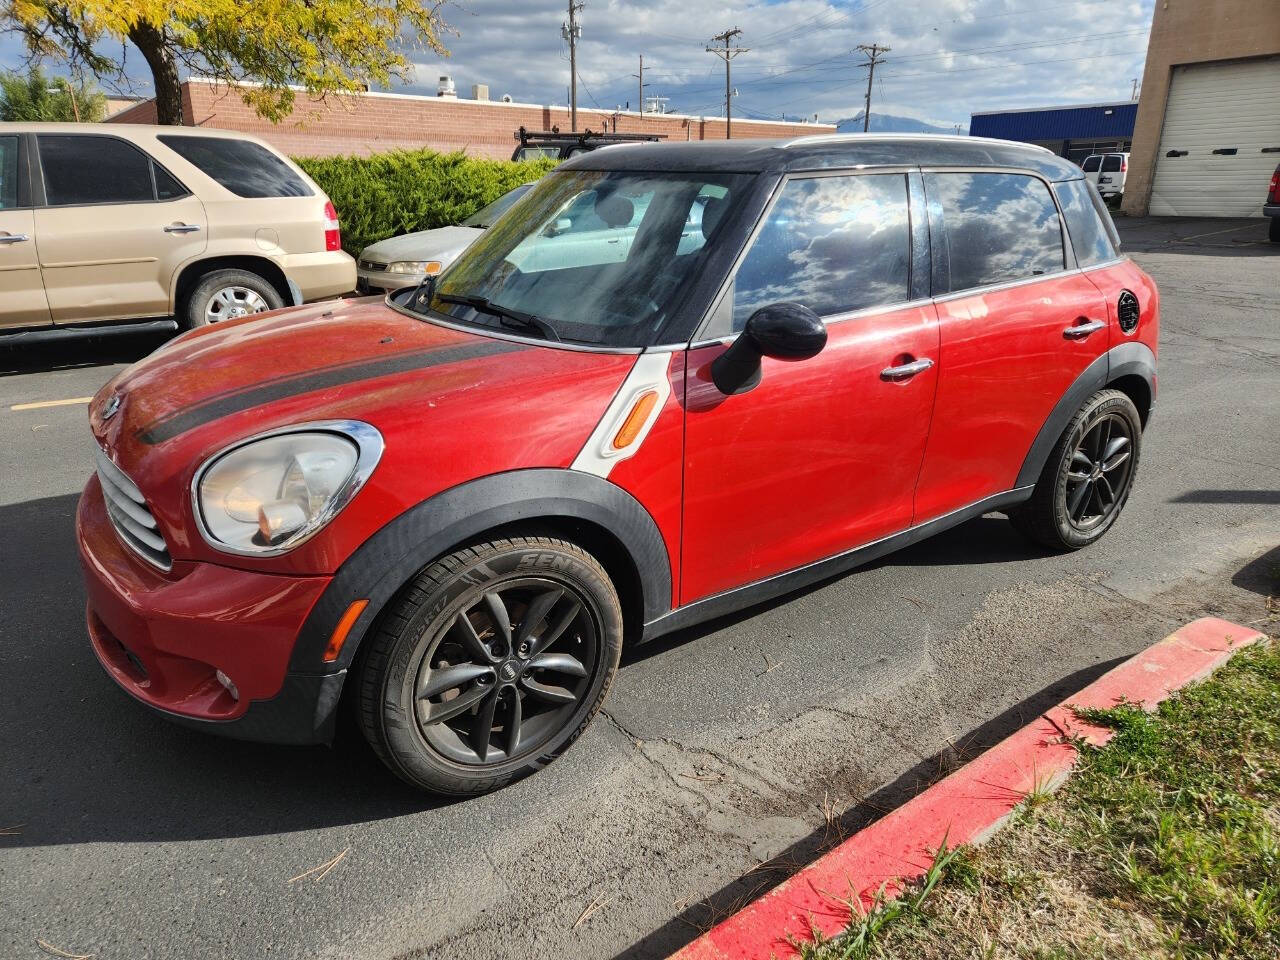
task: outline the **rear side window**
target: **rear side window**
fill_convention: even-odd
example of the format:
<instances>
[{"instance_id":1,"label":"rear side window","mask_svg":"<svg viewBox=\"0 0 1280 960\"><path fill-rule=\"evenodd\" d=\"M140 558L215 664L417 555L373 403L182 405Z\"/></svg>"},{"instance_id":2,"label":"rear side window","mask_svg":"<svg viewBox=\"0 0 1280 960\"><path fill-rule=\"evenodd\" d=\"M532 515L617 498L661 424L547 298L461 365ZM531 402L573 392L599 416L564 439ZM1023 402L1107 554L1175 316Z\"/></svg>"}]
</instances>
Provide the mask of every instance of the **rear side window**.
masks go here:
<instances>
[{"instance_id":1,"label":"rear side window","mask_svg":"<svg viewBox=\"0 0 1280 960\"><path fill-rule=\"evenodd\" d=\"M1101 172L1120 172L1122 165L1122 157L1115 155L1108 155L1102 159Z\"/></svg>"},{"instance_id":2,"label":"rear side window","mask_svg":"<svg viewBox=\"0 0 1280 960\"><path fill-rule=\"evenodd\" d=\"M1083 163L1083 170L1086 172L1098 172L1102 158L1099 156L1088 156Z\"/></svg>"},{"instance_id":3,"label":"rear side window","mask_svg":"<svg viewBox=\"0 0 1280 960\"><path fill-rule=\"evenodd\" d=\"M732 329L741 331L751 313L763 306L783 301L799 302L822 317L909 300L910 235L906 179L902 174L876 175L819 177L789 180L736 273L733 289Z\"/></svg>"},{"instance_id":4,"label":"rear side window","mask_svg":"<svg viewBox=\"0 0 1280 960\"><path fill-rule=\"evenodd\" d=\"M42 134L37 137L47 203L52 206L88 204L147 202L154 200L150 158L128 142L113 137L99 136Z\"/></svg>"},{"instance_id":5,"label":"rear side window","mask_svg":"<svg viewBox=\"0 0 1280 960\"><path fill-rule=\"evenodd\" d=\"M1063 270L1065 262L1059 213L1047 186L1037 178L1021 174L997 173L943 173L924 176L930 207L941 212L943 242L941 251L934 250L934 294L943 293L1030 278Z\"/></svg>"},{"instance_id":6,"label":"rear side window","mask_svg":"<svg viewBox=\"0 0 1280 960\"><path fill-rule=\"evenodd\" d=\"M1117 255L1108 228L1110 218L1104 209L1099 211L1100 199L1096 205L1091 194L1096 192L1090 183L1082 178L1058 183L1055 187L1078 264L1082 267L1112 259Z\"/></svg>"},{"instance_id":7,"label":"rear side window","mask_svg":"<svg viewBox=\"0 0 1280 960\"><path fill-rule=\"evenodd\" d=\"M18 154L19 140L17 136L0 136L0 209L9 209L17 206L18 202L17 190L18 172Z\"/></svg>"},{"instance_id":8,"label":"rear side window","mask_svg":"<svg viewBox=\"0 0 1280 960\"><path fill-rule=\"evenodd\" d=\"M297 173L280 157L258 144L245 140L179 135L160 135L157 139L236 196L248 198L297 197L312 195L312 191Z\"/></svg>"}]
</instances>

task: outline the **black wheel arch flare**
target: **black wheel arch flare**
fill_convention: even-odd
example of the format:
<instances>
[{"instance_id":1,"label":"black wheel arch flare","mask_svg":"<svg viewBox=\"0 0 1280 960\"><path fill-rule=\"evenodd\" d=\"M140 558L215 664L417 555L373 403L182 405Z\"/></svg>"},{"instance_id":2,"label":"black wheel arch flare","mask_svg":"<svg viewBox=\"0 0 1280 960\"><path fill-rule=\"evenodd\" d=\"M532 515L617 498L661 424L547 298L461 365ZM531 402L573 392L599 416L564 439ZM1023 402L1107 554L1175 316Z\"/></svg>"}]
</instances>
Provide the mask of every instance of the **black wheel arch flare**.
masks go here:
<instances>
[{"instance_id":1,"label":"black wheel arch flare","mask_svg":"<svg viewBox=\"0 0 1280 960\"><path fill-rule=\"evenodd\" d=\"M1019 487L1036 484L1048 457L1072 417L1093 393L1124 378L1139 377L1146 383L1150 407L1154 407L1156 391L1156 357L1146 344L1135 340L1118 345L1096 358L1078 377L1058 401L1036 437L1023 463L1014 486ZM1143 426L1149 419L1151 409L1143 411Z\"/></svg>"},{"instance_id":2,"label":"black wheel arch flare","mask_svg":"<svg viewBox=\"0 0 1280 960\"><path fill-rule=\"evenodd\" d=\"M289 667L290 674L330 674L350 667L362 639L390 599L420 570L441 556L496 529L524 522L584 522L606 531L628 554L639 581L643 621L651 621L671 608L672 578L666 546L656 522L644 507L621 487L594 475L575 470L538 468L488 475L445 490L407 510L381 528L343 563L306 619L295 644ZM325 663L322 656L337 623L353 601L367 598L370 603L355 622L336 662Z\"/></svg>"}]
</instances>

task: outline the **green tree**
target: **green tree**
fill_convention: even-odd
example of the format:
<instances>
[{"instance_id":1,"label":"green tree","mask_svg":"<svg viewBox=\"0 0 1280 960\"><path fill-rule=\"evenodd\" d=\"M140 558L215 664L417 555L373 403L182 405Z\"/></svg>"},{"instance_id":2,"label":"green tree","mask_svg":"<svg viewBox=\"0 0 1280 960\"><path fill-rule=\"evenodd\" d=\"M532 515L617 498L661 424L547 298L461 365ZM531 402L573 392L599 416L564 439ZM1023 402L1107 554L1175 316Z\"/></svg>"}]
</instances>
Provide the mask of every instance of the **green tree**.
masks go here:
<instances>
[{"instance_id":1,"label":"green tree","mask_svg":"<svg viewBox=\"0 0 1280 960\"><path fill-rule=\"evenodd\" d=\"M159 123L182 123L180 70L228 81L251 80L256 85L240 88L243 99L267 119L279 120L291 110L297 86L314 95L357 92L407 74L411 65L406 50L421 48L448 55L439 37L444 28L437 3L420 0L0 0L0 29L21 33L33 58L57 57L100 77L123 75L125 41L135 45L152 72ZM120 41L120 56L106 53L115 49Z\"/></svg>"},{"instance_id":2,"label":"green tree","mask_svg":"<svg viewBox=\"0 0 1280 960\"><path fill-rule=\"evenodd\" d=\"M38 66L24 75L14 72L0 72L0 121L16 122L49 121L64 122L77 121L94 122L102 120L106 113L106 97L89 82L58 77L49 78Z\"/></svg>"}]
</instances>

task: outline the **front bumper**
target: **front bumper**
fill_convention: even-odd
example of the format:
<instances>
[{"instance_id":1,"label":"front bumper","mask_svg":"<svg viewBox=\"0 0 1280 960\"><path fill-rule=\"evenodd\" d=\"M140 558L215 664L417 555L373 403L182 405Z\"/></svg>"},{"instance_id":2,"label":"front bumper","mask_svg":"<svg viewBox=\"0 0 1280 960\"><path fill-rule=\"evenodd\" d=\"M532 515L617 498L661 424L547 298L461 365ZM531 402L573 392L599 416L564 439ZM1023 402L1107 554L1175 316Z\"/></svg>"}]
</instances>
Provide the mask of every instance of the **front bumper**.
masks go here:
<instances>
[{"instance_id":1,"label":"front bumper","mask_svg":"<svg viewBox=\"0 0 1280 960\"><path fill-rule=\"evenodd\" d=\"M380 271L368 269L359 265L357 269L356 290L363 294L381 293L388 293L408 287L415 287L423 280L425 275L421 274L392 273L387 271Z\"/></svg>"},{"instance_id":2,"label":"front bumper","mask_svg":"<svg viewBox=\"0 0 1280 960\"><path fill-rule=\"evenodd\" d=\"M279 743L313 743L331 740L345 670L327 674L288 673L288 665L297 635L317 599L329 583L330 577L293 577L244 571L206 563L176 562L171 573L160 573L121 544L107 516L97 476L87 484L77 510L77 541L88 597L86 616L91 645L105 670L131 696L173 720L228 736ZM215 676L220 669L236 686L236 697Z\"/></svg>"}]
</instances>

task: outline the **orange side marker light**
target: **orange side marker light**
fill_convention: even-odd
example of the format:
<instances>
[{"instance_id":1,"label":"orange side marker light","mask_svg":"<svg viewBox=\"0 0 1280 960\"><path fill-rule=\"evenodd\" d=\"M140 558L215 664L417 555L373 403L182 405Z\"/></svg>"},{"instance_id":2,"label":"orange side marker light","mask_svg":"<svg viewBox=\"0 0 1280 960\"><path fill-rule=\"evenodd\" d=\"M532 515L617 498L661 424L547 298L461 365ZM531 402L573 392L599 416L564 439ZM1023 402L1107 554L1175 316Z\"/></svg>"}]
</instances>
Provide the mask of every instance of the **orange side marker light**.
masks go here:
<instances>
[{"instance_id":1,"label":"orange side marker light","mask_svg":"<svg viewBox=\"0 0 1280 960\"><path fill-rule=\"evenodd\" d=\"M361 599L352 602L345 612L335 628L324 653L323 662L334 662L340 654L352 627L368 605L369 599Z\"/></svg>"},{"instance_id":2,"label":"orange side marker light","mask_svg":"<svg viewBox=\"0 0 1280 960\"><path fill-rule=\"evenodd\" d=\"M613 439L612 445L615 450L623 450L634 442L646 423L658 400L658 391L649 390L639 396L634 402L632 407L625 420Z\"/></svg>"}]
</instances>

